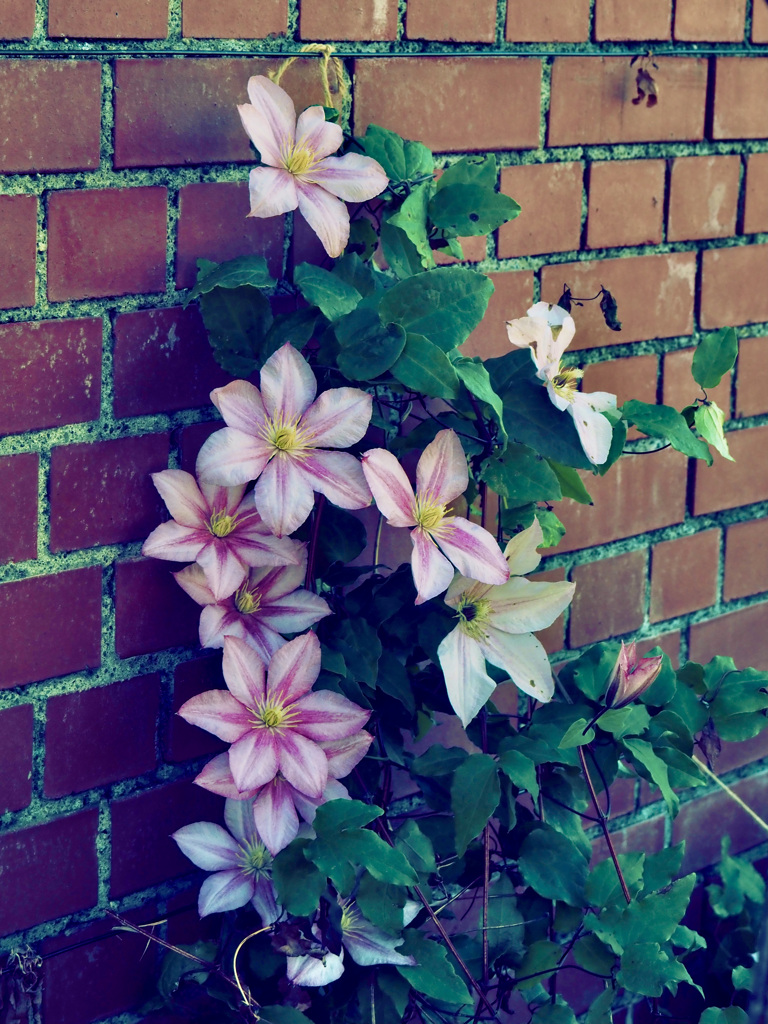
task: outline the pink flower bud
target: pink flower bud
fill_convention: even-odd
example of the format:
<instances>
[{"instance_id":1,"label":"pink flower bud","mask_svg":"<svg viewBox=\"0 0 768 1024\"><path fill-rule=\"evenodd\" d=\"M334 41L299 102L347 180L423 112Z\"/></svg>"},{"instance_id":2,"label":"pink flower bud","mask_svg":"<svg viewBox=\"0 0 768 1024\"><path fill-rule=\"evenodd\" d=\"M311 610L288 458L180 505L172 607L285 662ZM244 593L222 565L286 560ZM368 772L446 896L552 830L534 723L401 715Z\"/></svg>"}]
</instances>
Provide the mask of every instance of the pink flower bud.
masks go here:
<instances>
[{"instance_id":1,"label":"pink flower bud","mask_svg":"<svg viewBox=\"0 0 768 1024\"><path fill-rule=\"evenodd\" d=\"M648 689L660 673L663 659L662 655L652 657L638 658L635 641L626 646L622 640L620 652L605 695L605 703L608 708L619 709L630 703Z\"/></svg>"}]
</instances>

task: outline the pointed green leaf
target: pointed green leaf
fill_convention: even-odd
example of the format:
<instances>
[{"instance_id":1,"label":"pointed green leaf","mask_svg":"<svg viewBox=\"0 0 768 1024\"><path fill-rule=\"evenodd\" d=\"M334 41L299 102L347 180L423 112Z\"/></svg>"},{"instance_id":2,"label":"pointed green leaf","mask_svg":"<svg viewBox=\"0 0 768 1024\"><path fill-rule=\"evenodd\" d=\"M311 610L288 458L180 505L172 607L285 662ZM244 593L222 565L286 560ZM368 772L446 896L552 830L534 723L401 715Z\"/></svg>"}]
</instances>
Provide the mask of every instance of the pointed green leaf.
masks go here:
<instances>
[{"instance_id":1,"label":"pointed green leaf","mask_svg":"<svg viewBox=\"0 0 768 1024\"><path fill-rule=\"evenodd\" d=\"M495 187L497 179L497 163L494 154L482 155L475 155L463 157L446 167L437 182L438 191L457 184L480 186L491 190Z\"/></svg>"},{"instance_id":2,"label":"pointed green leaf","mask_svg":"<svg viewBox=\"0 0 768 1024\"><path fill-rule=\"evenodd\" d=\"M512 442L503 453L492 455L482 463L480 478L496 493L512 506L516 507L531 502L560 500L561 490L556 475L546 460L530 447Z\"/></svg>"},{"instance_id":3,"label":"pointed green leaf","mask_svg":"<svg viewBox=\"0 0 768 1024\"><path fill-rule=\"evenodd\" d=\"M738 353L738 339L734 327L724 327L715 334L704 336L694 352L692 367L692 374L695 381L704 389L717 387L724 374L730 371L734 364Z\"/></svg>"},{"instance_id":4,"label":"pointed green leaf","mask_svg":"<svg viewBox=\"0 0 768 1024\"><path fill-rule=\"evenodd\" d=\"M569 1006L562 1004L547 1004L534 1011L530 1024L577 1024L577 1019L574 1012Z\"/></svg>"},{"instance_id":5,"label":"pointed green leaf","mask_svg":"<svg viewBox=\"0 0 768 1024\"><path fill-rule=\"evenodd\" d=\"M534 830L525 837L520 849L518 864L525 883L546 899L560 899L572 906L580 907L585 905L585 885L587 877L587 862L573 843L564 835L546 826Z\"/></svg>"},{"instance_id":6,"label":"pointed green leaf","mask_svg":"<svg viewBox=\"0 0 768 1024\"><path fill-rule=\"evenodd\" d=\"M217 288L232 289L247 285L256 288L268 288L275 284L269 273L266 260L262 256L244 255L223 263L217 264L202 260L198 262L198 273L196 282L185 298L184 307L196 298Z\"/></svg>"},{"instance_id":7,"label":"pointed green leaf","mask_svg":"<svg viewBox=\"0 0 768 1024\"><path fill-rule=\"evenodd\" d=\"M541 525L543 538L540 548L545 548L557 546L566 533L566 529L564 525L553 511L549 509L544 509L536 508L535 515Z\"/></svg>"},{"instance_id":8,"label":"pointed green leaf","mask_svg":"<svg viewBox=\"0 0 768 1024\"><path fill-rule=\"evenodd\" d=\"M414 928L408 928L404 934L404 944L397 950L404 955L414 957L418 965L411 967L397 966L398 973L417 991L429 997L445 1002L464 1005L473 1002L464 982L456 973L452 965L447 959L447 950L442 944L431 940Z\"/></svg>"},{"instance_id":9,"label":"pointed green leaf","mask_svg":"<svg viewBox=\"0 0 768 1024\"><path fill-rule=\"evenodd\" d=\"M269 301L258 288L247 285L234 288L215 287L199 296L200 309L214 355L219 365L234 376L245 377L250 376L261 362L261 354L266 335L272 324L272 314Z\"/></svg>"},{"instance_id":10,"label":"pointed green leaf","mask_svg":"<svg viewBox=\"0 0 768 1024\"><path fill-rule=\"evenodd\" d=\"M416 821L408 820L395 833L395 846L405 857L411 866L420 874L430 874L436 870L435 856L431 841L420 829Z\"/></svg>"},{"instance_id":11,"label":"pointed green leaf","mask_svg":"<svg viewBox=\"0 0 768 1024\"><path fill-rule=\"evenodd\" d=\"M703 459L708 465L712 465L712 456L707 445L693 434L681 414L671 406L649 404L634 400L630 400L621 407L621 411L627 422L635 425L648 436L668 441L675 449L688 456Z\"/></svg>"},{"instance_id":12,"label":"pointed green leaf","mask_svg":"<svg viewBox=\"0 0 768 1024\"><path fill-rule=\"evenodd\" d=\"M497 765L493 758L486 754L471 754L455 772L451 787L451 803L455 818L457 855L462 856L471 840L478 836L498 806L501 796Z\"/></svg>"},{"instance_id":13,"label":"pointed green leaf","mask_svg":"<svg viewBox=\"0 0 768 1024\"><path fill-rule=\"evenodd\" d=\"M422 268L427 270L435 266L435 262L428 235L427 228L428 204L434 188L433 181L427 181L413 188L396 212L388 216L387 220L389 224L403 231L419 253Z\"/></svg>"},{"instance_id":14,"label":"pointed green leaf","mask_svg":"<svg viewBox=\"0 0 768 1024\"><path fill-rule=\"evenodd\" d=\"M514 378L502 392L506 428L509 438L530 446L544 457L572 467L584 469L594 469L584 452L571 416L555 408L540 381L520 375Z\"/></svg>"},{"instance_id":15,"label":"pointed green leaf","mask_svg":"<svg viewBox=\"0 0 768 1024\"><path fill-rule=\"evenodd\" d=\"M318 836L323 837L354 829L359 829L379 817L384 813L381 808L355 800L335 799L322 804L318 808L313 825Z\"/></svg>"},{"instance_id":16,"label":"pointed green leaf","mask_svg":"<svg viewBox=\"0 0 768 1024\"><path fill-rule=\"evenodd\" d=\"M372 380L392 367L403 351L406 341L405 330L397 323L382 324L376 311L368 308L360 308L352 311L337 322L334 329L340 346L337 362L340 370L351 380Z\"/></svg>"},{"instance_id":17,"label":"pointed green leaf","mask_svg":"<svg viewBox=\"0 0 768 1024\"><path fill-rule=\"evenodd\" d=\"M516 969L516 987L522 990L533 987L546 980L547 972L555 971L565 951L558 943L545 939L532 942L528 947L520 964Z\"/></svg>"},{"instance_id":18,"label":"pointed green leaf","mask_svg":"<svg viewBox=\"0 0 768 1024\"><path fill-rule=\"evenodd\" d=\"M392 934L399 934L403 927L403 911L408 893L404 887L390 885L373 877L369 872L365 872L360 880L357 892L356 903L364 917L378 927Z\"/></svg>"},{"instance_id":19,"label":"pointed green leaf","mask_svg":"<svg viewBox=\"0 0 768 1024\"><path fill-rule=\"evenodd\" d=\"M722 1007L724 1008L712 1007L705 1010L699 1020L698 1024L748 1024L749 1020L747 1013L741 1008L737 1006Z\"/></svg>"},{"instance_id":20,"label":"pointed green leaf","mask_svg":"<svg viewBox=\"0 0 768 1024\"><path fill-rule=\"evenodd\" d=\"M547 460L557 479L561 489L563 497L569 498L581 504L593 505L593 501L576 469L561 464L553 460Z\"/></svg>"},{"instance_id":21,"label":"pointed green leaf","mask_svg":"<svg viewBox=\"0 0 768 1024\"><path fill-rule=\"evenodd\" d=\"M294 271L294 282L307 302L316 307L332 322L337 320L354 310L363 298L357 289L328 270L303 262Z\"/></svg>"},{"instance_id":22,"label":"pointed green leaf","mask_svg":"<svg viewBox=\"0 0 768 1024\"><path fill-rule=\"evenodd\" d=\"M459 380L455 370L445 352L422 335L409 332L406 336L405 343L402 353L390 369L393 376L411 390L433 397L448 400L456 398L459 392Z\"/></svg>"},{"instance_id":23,"label":"pointed green leaf","mask_svg":"<svg viewBox=\"0 0 768 1024\"><path fill-rule=\"evenodd\" d=\"M625 738L622 742L632 755L634 759L644 766L650 775L652 780L660 789L671 814L676 817L679 806L679 800L672 788L669 781L669 770L667 764L655 753L651 744L644 740L633 738Z\"/></svg>"},{"instance_id":24,"label":"pointed green leaf","mask_svg":"<svg viewBox=\"0 0 768 1024\"><path fill-rule=\"evenodd\" d=\"M311 843L308 839L296 839L273 859L272 878L276 890L278 901L288 912L302 916L309 916L318 908L322 894L326 888L326 876L318 871L317 867L306 858L305 852Z\"/></svg>"},{"instance_id":25,"label":"pointed green leaf","mask_svg":"<svg viewBox=\"0 0 768 1024\"><path fill-rule=\"evenodd\" d=\"M384 256L389 267L399 279L407 279L423 272L423 267L421 257L416 247L403 230L385 219L381 224L380 233L380 239Z\"/></svg>"},{"instance_id":26,"label":"pointed green leaf","mask_svg":"<svg viewBox=\"0 0 768 1024\"><path fill-rule=\"evenodd\" d=\"M698 406L695 411L694 418L695 427L704 440L710 444L725 458L730 461L735 461L729 451L728 443L723 430L724 420L724 412L714 403L709 403Z\"/></svg>"},{"instance_id":27,"label":"pointed green leaf","mask_svg":"<svg viewBox=\"0 0 768 1024\"><path fill-rule=\"evenodd\" d=\"M481 401L489 405L493 411L500 429L501 438L506 442L507 436L504 424L502 400L493 388L488 371L481 360L477 357L471 359L466 357L454 356L451 360L457 374L469 392Z\"/></svg>"},{"instance_id":28,"label":"pointed green leaf","mask_svg":"<svg viewBox=\"0 0 768 1024\"><path fill-rule=\"evenodd\" d=\"M366 130L365 136L358 140L367 156L371 157L381 165L391 182L397 183L406 178L406 166L404 140L394 132L373 124L369 124Z\"/></svg>"},{"instance_id":29,"label":"pointed green leaf","mask_svg":"<svg viewBox=\"0 0 768 1024\"><path fill-rule=\"evenodd\" d=\"M692 981L685 967L669 953L654 942L636 942L622 955L620 969L617 975L617 980L621 986L634 993L652 997L660 997L665 987L669 988L674 994L680 981Z\"/></svg>"},{"instance_id":30,"label":"pointed green leaf","mask_svg":"<svg viewBox=\"0 0 768 1024\"><path fill-rule=\"evenodd\" d=\"M472 184L449 184L438 191L429 204L429 216L435 226L444 231L463 236L485 235L518 216L520 209L519 204L509 197L492 189Z\"/></svg>"},{"instance_id":31,"label":"pointed green leaf","mask_svg":"<svg viewBox=\"0 0 768 1024\"><path fill-rule=\"evenodd\" d=\"M523 790L529 792L535 801L539 797L539 789L536 772L535 763L521 751L512 748L503 751L499 756L499 765L503 771L519 790Z\"/></svg>"}]
</instances>

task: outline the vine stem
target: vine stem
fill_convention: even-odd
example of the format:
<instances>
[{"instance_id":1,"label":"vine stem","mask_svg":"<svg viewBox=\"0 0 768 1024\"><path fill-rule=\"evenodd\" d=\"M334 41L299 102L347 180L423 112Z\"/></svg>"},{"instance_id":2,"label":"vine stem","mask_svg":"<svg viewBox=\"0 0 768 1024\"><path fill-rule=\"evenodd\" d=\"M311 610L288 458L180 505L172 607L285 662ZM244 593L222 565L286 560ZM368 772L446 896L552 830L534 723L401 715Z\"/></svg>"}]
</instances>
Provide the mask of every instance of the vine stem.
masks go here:
<instances>
[{"instance_id":1,"label":"vine stem","mask_svg":"<svg viewBox=\"0 0 768 1024\"><path fill-rule=\"evenodd\" d=\"M314 514L309 544L305 582L305 589L310 590L314 590L314 569L317 544L319 533L319 526L325 501L325 497L321 494L318 498Z\"/></svg>"},{"instance_id":2,"label":"vine stem","mask_svg":"<svg viewBox=\"0 0 768 1024\"><path fill-rule=\"evenodd\" d=\"M482 922L482 955L483 985L487 987L489 979L489 941L488 930L489 908L490 860L490 828L487 821L483 830L483 857ZM483 707L480 720L483 752L487 753L488 744L487 725L487 713ZM482 507L485 512L485 499Z\"/></svg>"},{"instance_id":3,"label":"vine stem","mask_svg":"<svg viewBox=\"0 0 768 1024\"><path fill-rule=\"evenodd\" d=\"M599 803L597 796L587 765L583 746L577 746L577 750L582 770L596 814L612 859L625 900L628 905L632 902L631 896L627 887L607 825L607 818Z\"/></svg>"},{"instance_id":4,"label":"vine stem","mask_svg":"<svg viewBox=\"0 0 768 1024\"><path fill-rule=\"evenodd\" d=\"M124 929L139 934L173 952L197 963L209 971L220 973L226 980L233 984L235 983L221 972L219 967L215 964L205 960L163 939L142 927L132 922L111 910L107 910L108 915L119 922Z\"/></svg>"},{"instance_id":5,"label":"vine stem","mask_svg":"<svg viewBox=\"0 0 768 1024\"><path fill-rule=\"evenodd\" d=\"M240 993L244 1005L250 1012L254 1006L258 1009L259 1005L250 994L246 992L241 982L237 968L237 962L239 954L246 943L251 939L265 932L273 930L271 925L248 934L241 940L236 949L233 958L233 970L234 980Z\"/></svg>"}]
</instances>

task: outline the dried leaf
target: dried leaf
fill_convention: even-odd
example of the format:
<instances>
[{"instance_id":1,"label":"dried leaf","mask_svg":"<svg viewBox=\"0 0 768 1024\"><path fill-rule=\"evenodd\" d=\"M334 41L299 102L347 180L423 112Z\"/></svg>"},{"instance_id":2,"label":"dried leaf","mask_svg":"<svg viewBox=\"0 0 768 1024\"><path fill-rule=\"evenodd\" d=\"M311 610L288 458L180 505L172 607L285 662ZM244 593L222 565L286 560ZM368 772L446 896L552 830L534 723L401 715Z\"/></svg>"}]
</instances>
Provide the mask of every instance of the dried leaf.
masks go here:
<instances>
[{"instance_id":1,"label":"dried leaf","mask_svg":"<svg viewBox=\"0 0 768 1024\"><path fill-rule=\"evenodd\" d=\"M650 108L656 105L658 101L658 87L653 77L646 67L639 67L636 74L636 80L637 96L632 99L632 104L637 105L646 99L646 106Z\"/></svg>"}]
</instances>

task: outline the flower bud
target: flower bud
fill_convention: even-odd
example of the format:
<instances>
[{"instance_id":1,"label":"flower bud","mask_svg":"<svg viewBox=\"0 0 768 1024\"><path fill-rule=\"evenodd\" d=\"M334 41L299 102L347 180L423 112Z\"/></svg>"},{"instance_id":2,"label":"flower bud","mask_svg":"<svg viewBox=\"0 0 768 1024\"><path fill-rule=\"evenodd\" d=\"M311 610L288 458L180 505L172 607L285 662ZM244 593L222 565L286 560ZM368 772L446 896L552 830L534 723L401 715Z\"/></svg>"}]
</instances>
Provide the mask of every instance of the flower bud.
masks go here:
<instances>
[{"instance_id":1,"label":"flower bud","mask_svg":"<svg viewBox=\"0 0 768 1024\"><path fill-rule=\"evenodd\" d=\"M626 646L622 640L620 652L605 695L605 703L608 708L619 709L630 703L649 688L661 671L663 655L642 658L638 658L635 641Z\"/></svg>"}]
</instances>

